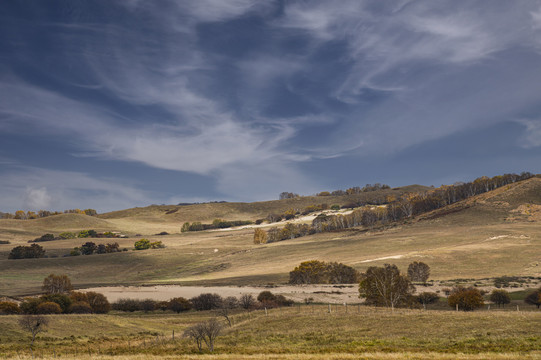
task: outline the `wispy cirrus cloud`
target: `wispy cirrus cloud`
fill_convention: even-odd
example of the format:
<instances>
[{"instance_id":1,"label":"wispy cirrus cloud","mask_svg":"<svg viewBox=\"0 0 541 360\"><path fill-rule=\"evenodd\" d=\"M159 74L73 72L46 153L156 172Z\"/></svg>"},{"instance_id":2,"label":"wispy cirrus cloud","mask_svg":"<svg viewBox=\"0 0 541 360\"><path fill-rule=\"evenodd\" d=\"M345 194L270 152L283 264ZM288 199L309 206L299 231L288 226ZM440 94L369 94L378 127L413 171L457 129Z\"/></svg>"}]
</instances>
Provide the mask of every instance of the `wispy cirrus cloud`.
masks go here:
<instances>
[{"instance_id":1,"label":"wispy cirrus cloud","mask_svg":"<svg viewBox=\"0 0 541 360\"><path fill-rule=\"evenodd\" d=\"M9 18L0 25L14 27L0 33L0 46L7 46L0 60L0 129L3 134L30 135L42 134L65 139L65 151L81 158L114 160L120 167L132 162L156 169L197 174L213 180L214 189L229 199L273 198L283 190L307 193L337 179L330 173L319 178L311 176L309 171L349 156L362 164L364 158L377 156L390 164L398 152L438 139L523 119L537 119L541 90L539 5L535 0L516 3L501 1L438 2L426 1L312 1L264 2L249 0L162 1L158 3L132 0L112 2L108 7L78 3L60 6L52 17L41 4L32 4L31 16L23 12L24 28ZM524 124L523 144L535 148L536 121L528 120ZM50 186L37 183L31 189L47 194L52 192Z\"/></svg>"}]
</instances>

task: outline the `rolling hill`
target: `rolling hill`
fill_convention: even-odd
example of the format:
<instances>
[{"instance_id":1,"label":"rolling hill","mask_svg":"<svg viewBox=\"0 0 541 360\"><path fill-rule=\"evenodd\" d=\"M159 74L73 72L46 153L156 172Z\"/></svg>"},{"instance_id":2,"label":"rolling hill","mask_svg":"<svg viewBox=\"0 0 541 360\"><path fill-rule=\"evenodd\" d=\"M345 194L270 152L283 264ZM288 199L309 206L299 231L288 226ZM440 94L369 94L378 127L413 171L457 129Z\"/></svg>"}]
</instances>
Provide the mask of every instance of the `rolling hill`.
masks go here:
<instances>
[{"instance_id":1,"label":"rolling hill","mask_svg":"<svg viewBox=\"0 0 541 360\"><path fill-rule=\"evenodd\" d=\"M413 260L420 260L430 265L433 279L448 281L454 279L480 279L506 275L541 277L541 224L540 220L541 196L541 178L534 177L459 202L385 228L371 229L355 228L340 232L323 233L270 244L253 245L253 229L241 229L179 233L180 224L184 221L211 221L218 216L227 219L257 219L270 212L278 212L298 205L300 209L321 200L331 204L352 201L347 197L309 197L251 204L233 203L203 204L184 206L154 206L104 214L96 218L79 215L28 221L0 220L0 232L3 238L11 236L12 245L0 245L0 270L3 275L0 294L17 295L38 291L43 277L50 273L66 273L77 287L122 284L214 284L229 285L282 283L287 281L289 272L302 261L313 259L342 262L363 271L368 267L389 262L397 264L404 271ZM88 239L61 240L42 243L50 257L42 259L7 260L8 251L28 235L82 228L146 234L168 231L172 235L160 236L145 236L154 241L161 240L167 247L163 249L74 257L61 257ZM121 247L133 248L133 242L141 237L134 236L128 239L117 239ZM107 243L111 239L94 239L95 243Z\"/></svg>"}]
</instances>

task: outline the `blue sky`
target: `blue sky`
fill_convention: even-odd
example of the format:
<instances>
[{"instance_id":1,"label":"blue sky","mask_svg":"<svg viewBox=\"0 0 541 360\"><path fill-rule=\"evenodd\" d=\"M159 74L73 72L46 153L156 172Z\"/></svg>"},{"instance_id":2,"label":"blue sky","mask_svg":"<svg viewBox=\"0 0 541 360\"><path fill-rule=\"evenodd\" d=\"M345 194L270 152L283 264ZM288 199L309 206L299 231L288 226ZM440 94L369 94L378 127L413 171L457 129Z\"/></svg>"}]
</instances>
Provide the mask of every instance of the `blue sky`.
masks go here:
<instances>
[{"instance_id":1,"label":"blue sky","mask_svg":"<svg viewBox=\"0 0 541 360\"><path fill-rule=\"evenodd\" d=\"M541 3L537 1L359 1L268 1L240 0L156 1L128 0L65 1L7 0L0 2L0 211L82 208L94 208L103 211L153 204L217 200L248 201L275 199L282 190L306 194L379 182L395 186L411 184L439 185L510 172L541 172Z\"/></svg>"}]
</instances>

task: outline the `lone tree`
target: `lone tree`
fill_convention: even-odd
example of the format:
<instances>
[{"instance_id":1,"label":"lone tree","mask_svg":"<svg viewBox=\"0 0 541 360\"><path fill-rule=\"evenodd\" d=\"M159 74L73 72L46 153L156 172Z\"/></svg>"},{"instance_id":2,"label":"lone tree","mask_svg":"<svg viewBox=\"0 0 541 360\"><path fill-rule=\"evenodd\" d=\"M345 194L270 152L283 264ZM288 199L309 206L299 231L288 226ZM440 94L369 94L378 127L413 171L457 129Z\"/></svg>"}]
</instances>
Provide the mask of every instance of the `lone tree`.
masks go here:
<instances>
[{"instance_id":1,"label":"lone tree","mask_svg":"<svg viewBox=\"0 0 541 360\"><path fill-rule=\"evenodd\" d=\"M257 228L254 231L254 244L263 244L267 242L267 234L264 230Z\"/></svg>"},{"instance_id":2,"label":"lone tree","mask_svg":"<svg viewBox=\"0 0 541 360\"><path fill-rule=\"evenodd\" d=\"M503 306L503 307L511 302L511 299L508 292L505 290L493 290L490 296L490 301L491 301L499 306L497 307Z\"/></svg>"},{"instance_id":3,"label":"lone tree","mask_svg":"<svg viewBox=\"0 0 541 360\"><path fill-rule=\"evenodd\" d=\"M528 294L524 300L525 303L532 305L534 305L539 309L541 305L541 287L540 289Z\"/></svg>"},{"instance_id":4,"label":"lone tree","mask_svg":"<svg viewBox=\"0 0 541 360\"><path fill-rule=\"evenodd\" d=\"M484 304L483 298L481 292L477 289L472 287L468 288L460 286L453 288L448 298L448 304L452 307L456 307L460 310L467 311L472 311L477 308L482 307Z\"/></svg>"},{"instance_id":5,"label":"lone tree","mask_svg":"<svg viewBox=\"0 0 541 360\"><path fill-rule=\"evenodd\" d=\"M70 279L65 275L59 275L51 274L43 280L42 290L47 294L60 294L70 292L73 288Z\"/></svg>"},{"instance_id":6,"label":"lone tree","mask_svg":"<svg viewBox=\"0 0 541 360\"><path fill-rule=\"evenodd\" d=\"M426 283L429 277L430 273L430 267L426 264L422 262L419 262L415 261L409 265L407 270L408 276L409 279L414 282L419 282Z\"/></svg>"},{"instance_id":7,"label":"lone tree","mask_svg":"<svg viewBox=\"0 0 541 360\"><path fill-rule=\"evenodd\" d=\"M203 334L204 332L203 340L206 344L210 352L213 352L214 348L214 344L216 339L220 334L222 330L223 326L220 324L216 318L212 318L203 324Z\"/></svg>"},{"instance_id":8,"label":"lone tree","mask_svg":"<svg viewBox=\"0 0 541 360\"><path fill-rule=\"evenodd\" d=\"M195 341L199 351L202 351L202 348L204 333L203 323L199 323L194 325L187 328L184 332L184 336L189 338Z\"/></svg>"},{"instance_id":9,"label":"lone tree","mask_svg":"<svg viewBox=\"0 0 541 360\"><path fill-rule=\"evenodd\" d=\"M38 334L45 331L48 324L48 318L42 315L23 315L19 320L19 325L22 329L31 333L32 338L30 346L32 346L34 342L37 335Z\"/></svg>"},{"instance_id":10,"label":"lone tree","mask_svg":"<svg viewBox=\"0 0 541 360\"><path fill-rule=\"evenodd\" d=\"M192 326L186 329L183 335L192 339L196 342L199 351L203 350L202 349L202 343L204 342L207 346L210 352L213 352L216 338L220 335L223 327L216 318L212 318L206 322L199 323Z\"/></svg>"},{"instance_id":11,"label":"lone tree","mask_svg":"<svg viewBox=\"0 0 541 360\"><path fill-rule=\"evenodd\" d=\"M401 274L396 265L385 264L383 267L369 267L365 273L361 274L361 281L359 287L360 297L366 298L366 302L371 305L390 307L393 309L398 306L403 306L408 304L412 298L415 288L407 277Z\"/></svg>"}]
</instances>

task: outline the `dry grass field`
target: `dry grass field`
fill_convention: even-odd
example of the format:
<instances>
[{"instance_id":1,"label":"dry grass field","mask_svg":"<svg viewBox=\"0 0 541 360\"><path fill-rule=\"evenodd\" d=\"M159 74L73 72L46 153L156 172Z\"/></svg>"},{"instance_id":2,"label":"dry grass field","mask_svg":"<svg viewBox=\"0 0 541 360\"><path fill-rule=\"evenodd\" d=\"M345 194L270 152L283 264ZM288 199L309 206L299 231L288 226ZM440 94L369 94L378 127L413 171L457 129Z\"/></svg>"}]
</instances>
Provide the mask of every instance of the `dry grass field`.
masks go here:
<instances>
[{"instance_id":1,"label":"dry grass field","mask_svg":"<svg viewBox=\"0 0 541 360\"><path fill-rule=\"evenodd\" d=\"M213 358L226 359L428 359L537 359L541 356L541 311L513 312L478 312L468 313L448 311L391 310L362 307L352 308L346 313L344 307L327 313L327 306L316 306L271 309L266 317L264 311L238 312L233 317L233 326L225 329L217 341ZM198 353L195 344L180 336L187 326L214 316L212 312L191 312L178 314L160 313L147 313L100 315L51 315L49 332L39 336L35 344L35 353L48 359L56 355L62 358L128 358L151 359L160 357L193 358ZM28 338L16 325L16 316L3 316L0 332L0 357L29 359Z\"/></svg>"}]
</instances>

